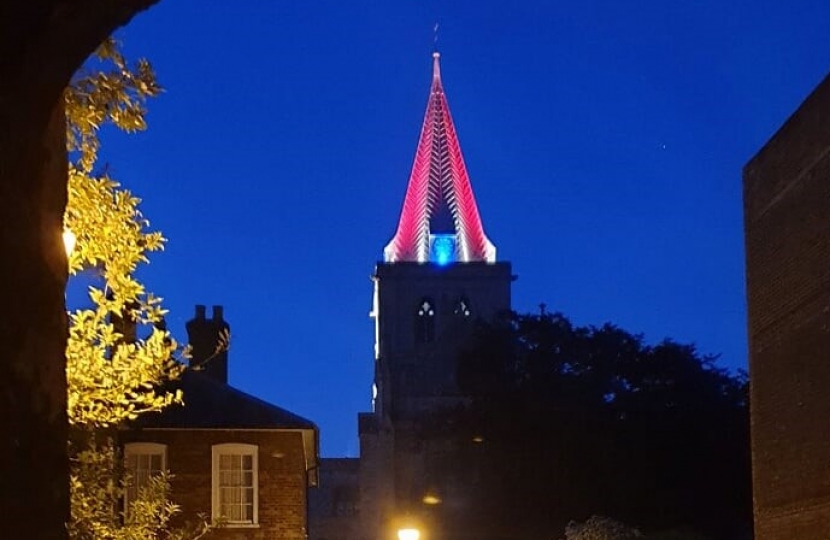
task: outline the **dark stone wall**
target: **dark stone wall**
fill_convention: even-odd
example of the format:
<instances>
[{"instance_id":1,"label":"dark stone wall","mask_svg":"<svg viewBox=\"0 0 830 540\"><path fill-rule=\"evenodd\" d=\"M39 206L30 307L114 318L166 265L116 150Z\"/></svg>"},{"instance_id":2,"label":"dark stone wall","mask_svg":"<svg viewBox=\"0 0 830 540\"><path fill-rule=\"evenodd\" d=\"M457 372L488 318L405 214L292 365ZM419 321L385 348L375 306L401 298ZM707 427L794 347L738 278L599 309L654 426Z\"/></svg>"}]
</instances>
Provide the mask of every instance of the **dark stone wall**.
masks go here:
<instances>
[{"instance_id":1,"label":"dark stone wall","mask_svg":"<svg viewBox=\"0 0 830 540\"><path fill-rule=\"evenodd\" d=\"M338 540L363 538L368 536L360 518L360 458L321 458L319 465L319 486L309 491L309 540Z\"/></svg>"},{"instance_id":2,"label":"dark stone wall","mask_svg":"<svg viewBox=\"0 0 830 540\"><path fill-rule=\"evenodd\" d=\"M822 540L830 538L830 77L824 80L776 134L746 166L743 174L751 389L751 415L756 540Z\"/></svg>"},{"instance_id":3,"label":"dark stone wall","mask_svg":"<svg viewBox=\"0 0 830 540\"><path fill-rule=\"evenodd\" d=\"M457 403L459 394L455 382L458 353L473 330L475 319L491 320L497 315L511 308L511 288L513 277L510 262L455 264L442 267L437 265L410 263L378 264L374 274L377 341L376 382L379 394L376 403L377 413L397 419L413 416ZM428 298L432 308L430 340L420 340L418 307ZM459 300L464 300L469 312L468 317L459 312Z\"/></svg>"}]
</instances>

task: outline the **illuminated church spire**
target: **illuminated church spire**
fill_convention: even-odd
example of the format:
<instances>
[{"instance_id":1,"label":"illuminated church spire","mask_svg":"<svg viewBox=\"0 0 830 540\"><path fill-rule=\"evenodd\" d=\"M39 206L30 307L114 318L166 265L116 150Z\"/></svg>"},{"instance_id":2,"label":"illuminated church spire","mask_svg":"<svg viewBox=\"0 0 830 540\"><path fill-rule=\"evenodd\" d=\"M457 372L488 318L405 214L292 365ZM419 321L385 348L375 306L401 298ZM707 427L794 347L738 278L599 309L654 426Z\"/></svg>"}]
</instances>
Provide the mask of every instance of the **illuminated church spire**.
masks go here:
<instances>
[{"instance_id":1,"label":"illuminated church spire","mask_svg":"<svg viewBox=\"0 0 830 540\"><path fill-rule=\"evenodd\" d=\"M386 263L405 262L432 262L443 265L455 262L463 263L481 261L493 263L496 259L495 247L485 235L442 84L438 52L433 52L433 78L425 117L396 234L384 250L384 259Z\"/></svg>"}]
</instances>

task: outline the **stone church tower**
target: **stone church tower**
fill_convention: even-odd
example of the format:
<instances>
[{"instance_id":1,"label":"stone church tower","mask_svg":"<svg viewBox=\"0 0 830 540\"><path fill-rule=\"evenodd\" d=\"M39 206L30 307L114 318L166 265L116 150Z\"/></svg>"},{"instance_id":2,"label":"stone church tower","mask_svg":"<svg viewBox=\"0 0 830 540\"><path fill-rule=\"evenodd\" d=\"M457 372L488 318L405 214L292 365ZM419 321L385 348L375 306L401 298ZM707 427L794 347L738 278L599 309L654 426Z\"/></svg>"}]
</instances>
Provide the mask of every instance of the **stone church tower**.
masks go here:
<instances>
[{"instance_id":1,"label":"stone church tower","mask_svg":"<svg viewBox=\"0 0 830 540\"><path fill-rule=\"evenodd\" d=\"M454 383L455 361L459 344L469 333L470 323L477 318L490 319L499 312L510 309L511 268L509 263L496 261L496 249L485 234L441 81L438 52L433 54L433 78L424 121L396 233L384 250L384 261L377 264L374 276L373 316L375 320L375 412L379 417L397 420L450 404L458 398Z\"/></svg>"},{"instance_id":2,"label":"stone church tower","mask_svg":"<svg viewBox=\"0 0 830 540\"><path fill-rule=\"evenodd\" d=\"M433 418L445 409L465 403L455 383L457 355L470 335L475 319L488 320L511 307L511 263L496 261L496 249L485 234L442 84L439 53L434 52L431 88L425 117L396 232L385 249L373 275L374 289L372 315L375 322L373 412L359 414L360 460L330 459L322 462L320 491L311 495L310 540L395 540L395 529L408 524L425 530L422 540L459 537L436 522L437 511L464 504L463 486L455 485L451 476L434 470L435 455L452 450L423 440L419 432L425 418Z\"/></svg>"},{"instance_id":3,"label":"stone church tower","mask_svg":"<svg viewBox=\"0 0 830 540\"><path fill-rule=\"evenodd\" d=\"M375 322L375 355L374 412L360 416L362 517L367 530L377 530L376 538L387 538L401 520L421 521L424 529L433 529L430 538L438 537L437 524L425 524L433 504L451 506L462 503L450 476L430 470L434 452L447 452L423 441L418 431L422 419L464 402L455 383L457 356L478 317L487 320L511 307L511 265L496 260L496 249L485 234L442 83L439 54L433 53L433 77L424 121L395 236L384 249L384 261L377 264L374 275L373 315Z\"/></svg>"}]
</instances>

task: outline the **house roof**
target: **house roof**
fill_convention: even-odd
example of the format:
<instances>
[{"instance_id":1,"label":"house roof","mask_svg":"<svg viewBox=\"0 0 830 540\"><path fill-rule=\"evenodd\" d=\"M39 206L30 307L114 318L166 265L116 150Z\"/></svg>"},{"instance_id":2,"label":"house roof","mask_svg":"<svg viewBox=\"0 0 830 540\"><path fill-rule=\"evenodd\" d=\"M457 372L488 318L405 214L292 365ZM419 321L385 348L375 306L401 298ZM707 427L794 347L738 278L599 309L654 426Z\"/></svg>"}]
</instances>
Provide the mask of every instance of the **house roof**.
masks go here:
<instances>
[{"instance_id":1,"label":"house roof","mask_svg":"<svg viewBox=\"0 0 830 540\"><path fill-rule=\"evenodd\" d=\"M301 431L308 485L316 486L318 482L319 430L312 421L242 391L199 371L187 370L180 379L170 384L169 390L182 390L184 404L168 406L157 414L143 414L130 426L140 430L144 429L185 430L189 429L210 430L261 430L265 431L296 430Z\"/></svg>"},{"instance_id":2,"label":"house roof","mask_svg":"<svg viewBox=\"0 0 830 540\"><path fill-rule=\"evenodd\" d=\"M174 429L239 429L262 430L292 429L317 431L317 427L312 421L249 394L197 371L188 370L174 385L174 389L182 389L184 404L170 406L157 414L143 414L136 422L135 427L141 428Z\"/></svg>"}]
</instances>

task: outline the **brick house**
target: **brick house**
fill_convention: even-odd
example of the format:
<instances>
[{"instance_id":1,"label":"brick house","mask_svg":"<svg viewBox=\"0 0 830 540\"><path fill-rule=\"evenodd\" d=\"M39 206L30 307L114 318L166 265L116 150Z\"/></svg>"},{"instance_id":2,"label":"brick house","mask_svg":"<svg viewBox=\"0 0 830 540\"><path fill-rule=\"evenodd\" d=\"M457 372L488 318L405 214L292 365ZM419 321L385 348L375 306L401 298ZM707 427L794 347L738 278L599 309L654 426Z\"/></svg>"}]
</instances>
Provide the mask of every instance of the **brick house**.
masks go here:
<instances>
[{"instance_id":1,"label":"brick house","mask_svg":"<svg viewBox=\"0 0 830 540\"><path fill-rule=\"evenodd\" d=\"M743 175L751 388L751 417L755 532L757 540L825 540L830 538L830 362L830 174L830 80L828 76L745 167Z\"/></svg>"},{"instance_id":2,"label":"brick house","mask_svg":"<svg viewBox=\"0 0 830 540\"><path fill-rule=\"evenodd\" d=\"M185 405L170 407L157 415L144 415L139 425L121 434L126 466L137 483L158 471L167 470L172 474L172 500L182 507L181 521L196 521L201 514L219 525L211 534L211 538L249 540L270 539L305 540L307 536L307 489L316 485L319 439L317 427L310 421L239 390L227 384L227 350L214 355L221 331L229 329L219 306L215 306L212 319L206 319L204 306L197 306L196 317L188 323L188 333L194 351L191 363L203 369L188 371L176 385L183 390Z\"/></svg>"}]
</instances>

